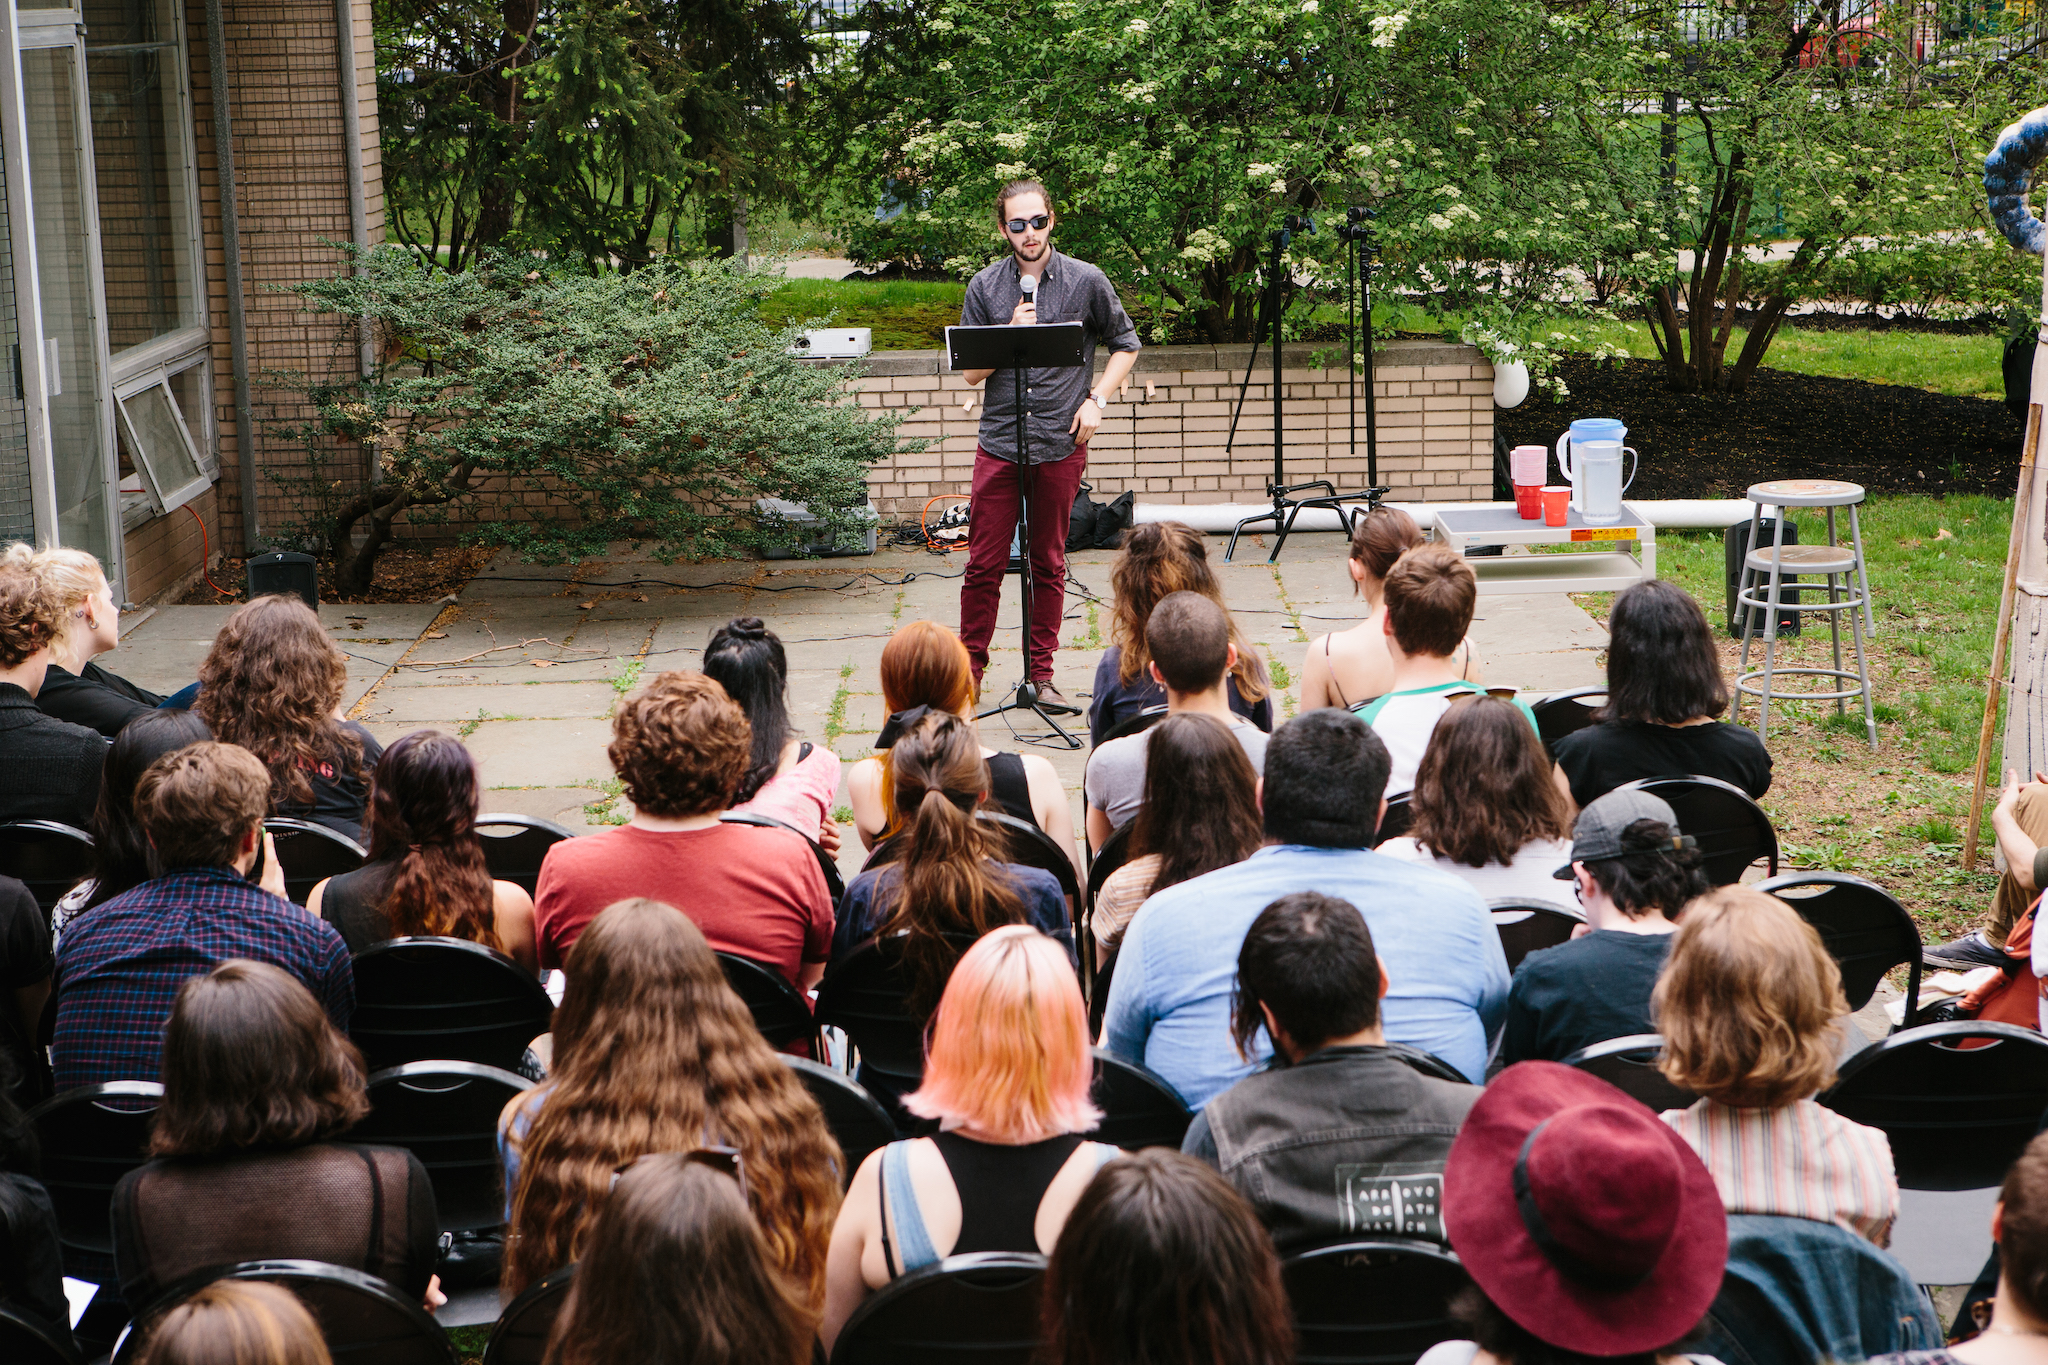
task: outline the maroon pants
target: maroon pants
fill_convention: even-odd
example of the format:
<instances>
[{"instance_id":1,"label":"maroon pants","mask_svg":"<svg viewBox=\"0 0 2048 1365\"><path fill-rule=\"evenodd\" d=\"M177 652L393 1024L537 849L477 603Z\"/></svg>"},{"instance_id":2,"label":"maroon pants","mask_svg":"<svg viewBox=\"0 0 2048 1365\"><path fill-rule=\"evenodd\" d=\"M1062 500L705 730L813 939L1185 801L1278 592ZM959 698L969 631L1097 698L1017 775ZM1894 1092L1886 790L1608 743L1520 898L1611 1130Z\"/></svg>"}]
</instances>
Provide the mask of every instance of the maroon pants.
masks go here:
<instances>
[{"instance_id":1,"label":"maroon pants","mask_svg":"<svg viewBox=\"0 0 2048 1365\"><path fill-rule=\"evenodd\" d=\"M1014 461L998 459L977 448L973 478L968 561L961 588L960 633L978 680L987 667L989 643L997 626L1002 582L1020 514L1020 471ZM1034 582L1025 676L1034 682L1050 679L1063 613L1067 537L1073 504L1086 467L1087 446L1081 445L1063 459L1029 466L1022 479L1029 489L1030 559Z\"/></svg>"}]
</instances>

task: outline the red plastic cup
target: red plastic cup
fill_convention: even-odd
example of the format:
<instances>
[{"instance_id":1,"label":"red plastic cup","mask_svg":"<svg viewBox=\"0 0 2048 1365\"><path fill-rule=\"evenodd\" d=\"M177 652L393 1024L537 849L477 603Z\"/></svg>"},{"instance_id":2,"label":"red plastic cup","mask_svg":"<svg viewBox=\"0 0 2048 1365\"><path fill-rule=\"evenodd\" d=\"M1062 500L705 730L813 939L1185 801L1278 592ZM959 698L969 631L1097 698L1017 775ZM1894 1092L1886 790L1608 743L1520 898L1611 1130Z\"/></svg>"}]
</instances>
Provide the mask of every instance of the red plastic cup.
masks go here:
<instances>
[{"instance_id":1,"label":"red plastic cup","mask_svg":"<svg viewBox=\"0 0 2048 1365\"><path fill-rule=\"evenodd\" d=\"M1541 488L1542 505L1545 524L1549 526L1563 526L1567 524L1567 519L1571 489L1570 485L1560 486L1545 486Z\"/></svg>"},{"instance_id":2,"label":"red plastic cup","mask_svg":"<svg viewBox=\"0 0 2048 1365\"><path fill-rule=\"evenodd\" d=\"M1543 516L1542 485L1534 485L1514 484L1515 503L1519 516L1526 520L1534 520Z\"/></svg>"}]
</instances>

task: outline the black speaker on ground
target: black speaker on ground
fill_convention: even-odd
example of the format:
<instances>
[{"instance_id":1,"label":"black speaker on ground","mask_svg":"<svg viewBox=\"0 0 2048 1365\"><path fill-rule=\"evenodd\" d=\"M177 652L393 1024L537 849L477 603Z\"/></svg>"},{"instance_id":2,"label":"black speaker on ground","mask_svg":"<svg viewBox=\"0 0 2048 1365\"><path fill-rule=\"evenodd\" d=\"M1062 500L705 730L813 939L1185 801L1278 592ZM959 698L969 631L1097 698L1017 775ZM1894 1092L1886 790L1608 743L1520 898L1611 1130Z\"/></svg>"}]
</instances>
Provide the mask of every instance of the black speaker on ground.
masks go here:
<instances>
[{"instance_id":1,"label":"black speaker on ground","mask_svg":"<svg viewBox=\"0 0 2048 1365\"><path fill-rule=\"evenodd\" d=\"M297 595L311 608L317 611L319 603L318 565L313 557L302 553L271 551L250 558L246 565L246 586L249 599L272 594Z\"/></svg>"},{"instance_id":2,"label":"black speaker on ground","mask_svg":"<svg viewBox=\"0 0 2048 1365\"><path fill-rule=\"evenodd\" d=\"M1743 564L1749 549L1750 521L1744 520L1726 528L1724 535L1724 564L1726 575L1726 622L1730 635L1738 639L1742 636L1747 608L1738 610L1737 599L1741 584ZM1782 638L1800 635L1800 613L1784 612L1780 618L1778 636ZM1774 541L1776 534L1775 518L1762 518L1758 526L1759 545L1768 548ZM1798 602L1797 578L1788 574L1781 583L1781 600ZM1790 546L1799 544L1798 523L1788 518L1785 523L1784 544ZM1757 629L1757 638L1761 639L1763 626L1760 619ZM1768 587L1767 575L1761 581L1761 590Z\"/></svg>"}]
</instances>

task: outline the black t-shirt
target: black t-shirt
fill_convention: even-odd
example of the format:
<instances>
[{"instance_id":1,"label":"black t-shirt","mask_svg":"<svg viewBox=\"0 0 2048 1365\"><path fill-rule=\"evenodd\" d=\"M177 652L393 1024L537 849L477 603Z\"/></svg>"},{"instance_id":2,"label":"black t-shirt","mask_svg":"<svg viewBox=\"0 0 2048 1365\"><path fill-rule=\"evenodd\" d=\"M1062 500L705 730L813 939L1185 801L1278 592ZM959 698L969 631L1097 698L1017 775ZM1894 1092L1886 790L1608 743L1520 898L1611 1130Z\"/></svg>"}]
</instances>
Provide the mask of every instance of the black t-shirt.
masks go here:
<instances>
[{"instance_id":1,"label":"black t-shirt","mask_svg":"<svg viewBox=\"0 0 2048 1365\"><path fill-rule=\"evenodd\" d=\"M98 731L111 739L131 720L157 709L164 699L88 661L78 675L52 663L35 698L37 707L47 715Z\"/></svg>"},{"instance_id":2,"label":"black t-shirt","mask_svg":"<svg viewBox=\"0 0 2048 1365\"><path fill-rule=\"evenodd\" d=\"M1655 1032L1650 1005L1651 994L1672 942L1672 934L1643 934L1600 930L1557 946L1529 954L1518 966L1511 984L1500 1056L1504 1066L1531 1059L1559 1061L1586 1046L1616 1038Z\"/></svg>"},{"instance_id":3,"label":"black t-shirt","mask_svg":"<svg viewBox=\"0 0 2048 1365\"><path fill-rule=\"evenodd\" d=\"M50 1080L46 1062L34 1044L34 1023L23 1020L15 992L50 979L55 963L46 916L24 884L15 878L0 875L0 1049L7 1053L20 1080L14 1098L24 1109L50 1094Z\"/></svg>"},{"instance_id":4,"label":"black t-shirt","mask_svg":"<svg viewBox=\"0 0 2048 1365\"><path fill-rule=\"evenodd\" d=\"M60 1331L69 1328L68 1309L62 1286L63 1267L56 1216L48 1194L39 1182L21 1173L0 1170L0 1301L27 1312Z\"/></svg>"},{"instance_id":5,"label":"black t-shirt","mask_svg":"<svg viewBox=\"0 0 2048 1365\"><path fill-rule=\"evenodd\" d=\"M1094 679L1089 714L1091 747L1100 746L1118 725L1141 713L1148 707L1166 705L1165 688L1146 673L1142 673L1127 685L1120 681L1121 646L1111 646L1100 657ZM1228 690L1228 701L1232 711L1245 717L1261 730L1270 733L1273 727L1272 696L1270 692L1256 703L1246 702L1233 675Z\"/></svg>"},{"instance_id":6,"label":"black t-shirt","mask_svg":"<svg viewBox=\"0 0 2048 1365\"><path fill-rule=\"evenodd\" d=\"M1646 779L1691 776L1713 777L1738 787L1754 799L1765 795L1771 784L1772 761L1762 741L1749 729L1720 721L1687 727L1615 720L1594 725L1558 739L1552 747L1557 762L1569 781L1574 800L1581 808L1625 783Z\"/></svg>"},{"instance_id":7,"label":"black t-shirt","mask_svg":"<svg viewBox=\"0 0 2048 1365\"><path fill-rule=\"evenodd\" d=\"M368 779L383 751L381 745L365 727L353 721L341 722L341 728L354 735L362 745L361 778L354 776L335 756L306 771L312 790L312 800L308 802L280 801L273 814L315 821L362 843Z\"/></svg>"}]
</instances>

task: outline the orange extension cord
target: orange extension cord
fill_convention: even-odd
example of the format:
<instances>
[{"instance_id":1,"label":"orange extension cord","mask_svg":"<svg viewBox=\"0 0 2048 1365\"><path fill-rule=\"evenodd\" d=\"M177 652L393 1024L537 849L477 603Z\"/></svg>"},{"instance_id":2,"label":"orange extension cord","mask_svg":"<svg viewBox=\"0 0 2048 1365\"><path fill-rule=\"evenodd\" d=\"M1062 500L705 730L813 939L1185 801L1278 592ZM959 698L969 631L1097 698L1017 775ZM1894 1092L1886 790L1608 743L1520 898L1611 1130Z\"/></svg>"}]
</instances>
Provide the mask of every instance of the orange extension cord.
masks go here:
<instances>
[{"instance_id":1,"label":"orange extension cord","mask_svg":"<svg viewBox=\"0 0 2048 1365\"><path fill-rule=\"evenodd\" d=\"M194 516L202 535L202 576L209 587L218 594L225 597L231 595L214 583L207 568L210 561L210 544L205 523L191 503L187 503L184 508Z\"/></svg>"},{"instance_id":2,"label":"orange extension cord","mask_svg":"<svg viewBox=\"0 0 2048 1365\"><path fill-rule=\"evenodd\" d=\"M935 495L925 503L920 515L920 532L924 537L928 546L935 551L952 552L969 548L964 540L957 544L946 544L934 540L927 529L928 512L934 503L944 500L971 501L966 495Z\"/></svg>"}]
</instances>

